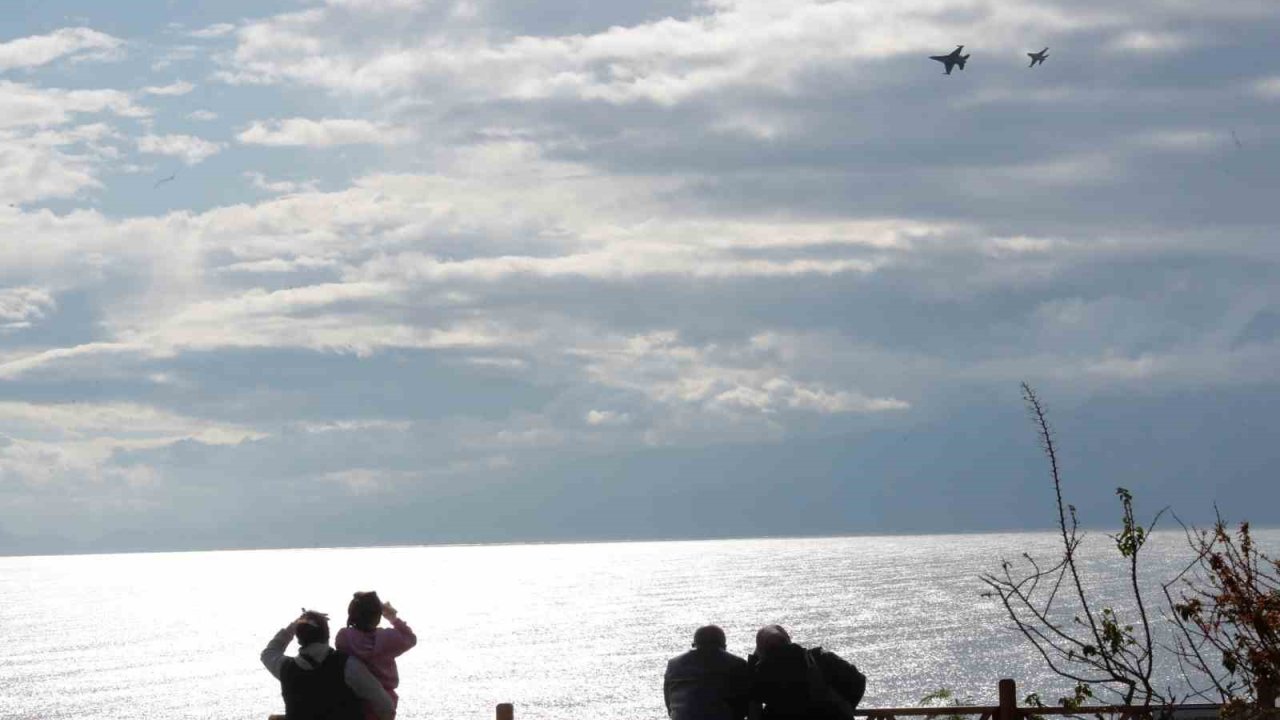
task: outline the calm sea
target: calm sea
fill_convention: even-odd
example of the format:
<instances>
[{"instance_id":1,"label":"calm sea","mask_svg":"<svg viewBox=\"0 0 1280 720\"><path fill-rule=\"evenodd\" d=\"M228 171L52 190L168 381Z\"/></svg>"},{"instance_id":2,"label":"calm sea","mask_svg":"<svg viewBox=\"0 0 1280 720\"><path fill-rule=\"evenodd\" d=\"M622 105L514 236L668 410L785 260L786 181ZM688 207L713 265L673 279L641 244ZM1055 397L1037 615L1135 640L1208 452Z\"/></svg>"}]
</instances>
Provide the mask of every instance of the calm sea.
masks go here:
<instances>
[{"instance_id":1,"label":"calm sea","mask_svg":"<svg viewBox=\"0 0 1280 720\"><path fill-rule=\"evenodd\" d=\"M1053 556L1053 534L1021 534L255 551L20 558L0 558L0 717L8 719L101 718L263 718L282 709L277 683L257 661L262 646L304 606L328 611L340 625L352 591L372 589L395 604L420 637L418 646L400 659L402 717L490 720L496 702L515 702L517 717L538 720L664 719L660 680L668 658L685 650L695 627L712 621L727 629L730 651L746 655L758 626L780 622L804 645L821 645L856 663L870 679L865 706L913 705L932 689L951 688L964 701L994 704L997 679L1016 677L1020 695L1036 689L1049 698L1062 688L1012 630L995 601L982 597L978 575L1025 551ZM1094 533L1088 581L1102 598L1120 597L1118 567L1102 533ZM1188 556L1180 534L1159 534L1151 549L1147 578L1155 581L1172 574ZM1265 546L1280 547L1280 531L1260 532Z\"/></svg>"}]
</instances>

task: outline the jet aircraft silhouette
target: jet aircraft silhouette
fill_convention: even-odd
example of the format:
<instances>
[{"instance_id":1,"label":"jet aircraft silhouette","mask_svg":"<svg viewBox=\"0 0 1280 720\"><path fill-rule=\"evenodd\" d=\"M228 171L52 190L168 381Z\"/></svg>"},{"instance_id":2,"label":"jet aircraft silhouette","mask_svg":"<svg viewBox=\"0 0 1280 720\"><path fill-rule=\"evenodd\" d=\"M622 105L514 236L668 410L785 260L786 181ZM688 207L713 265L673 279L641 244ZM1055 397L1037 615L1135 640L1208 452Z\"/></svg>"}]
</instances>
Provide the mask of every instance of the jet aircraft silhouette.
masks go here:
<instances>
[{"instance_id":1,"label":"jet aircraft silhouette","mask_svg":"<svg viewBox=\"0 0 1280 720\"><path fill-rule=\"evenodd\" d=\"M1050 48L1046 47L1043 50L1037 53L1027 53L1031 60L1029 67L1033 67L1037 64L1043 64L1048 55L1047 51Z\"/></svg>"},{"instance_id":2,"label":"jet aircraft silhouette","mask_svg":"<svg viewBox=\"0 0 1280 720\"><path fill-rule=\"evenodd\" d=\"M153 189L159 188L162 185L169 182L175 181L177 173L175 172L169 176L161 179L154 184Z\"/></svg>"},{"instance_id":3,"label":"jet aircraft silhouette","mask_svg":"<svg viewBox=\"0 0 1280 720\"><path fill-rule=\"evenodd\" d=\"M959 44L954 51L947 55L933 56L929 58L938 61L944 64L945 68L945 74L950 75L953 69L957 64L962 71L969 56L960 54L964 46Z\"/></svg>"}]
</instances>

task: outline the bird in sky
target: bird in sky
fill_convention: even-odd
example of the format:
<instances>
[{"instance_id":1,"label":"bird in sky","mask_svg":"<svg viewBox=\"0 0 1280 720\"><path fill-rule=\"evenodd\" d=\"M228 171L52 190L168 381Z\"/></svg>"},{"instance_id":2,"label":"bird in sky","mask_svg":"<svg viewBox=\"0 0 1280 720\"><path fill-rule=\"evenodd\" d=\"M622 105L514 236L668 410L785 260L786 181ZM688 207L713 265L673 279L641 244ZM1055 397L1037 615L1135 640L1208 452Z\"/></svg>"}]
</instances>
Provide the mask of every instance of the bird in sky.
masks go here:
<instances>
[{"instance_id":1,"label":"bird in sky","mask_svg":"<svg viewBox=\"0 0 1280 720\"><path fill-rule=\"evenodd\" d=\"M1037 53L1027 53L1031 60L1029 67L1033 67L1038 64L1042 64L1047 57L1049 48L1045 47L1043 50Z\"/></svg>"},{"instance_id":2,"label":"bird in sky","mask_svg":"<svg viewBox=\"0 0 1280 720\"><path fill-rule=\"evenodd\" d=\"M163 184L176 180L176 172L169 176L159 180L154 184L153 189L160 187Z\"/></svg>"}]
</instances>

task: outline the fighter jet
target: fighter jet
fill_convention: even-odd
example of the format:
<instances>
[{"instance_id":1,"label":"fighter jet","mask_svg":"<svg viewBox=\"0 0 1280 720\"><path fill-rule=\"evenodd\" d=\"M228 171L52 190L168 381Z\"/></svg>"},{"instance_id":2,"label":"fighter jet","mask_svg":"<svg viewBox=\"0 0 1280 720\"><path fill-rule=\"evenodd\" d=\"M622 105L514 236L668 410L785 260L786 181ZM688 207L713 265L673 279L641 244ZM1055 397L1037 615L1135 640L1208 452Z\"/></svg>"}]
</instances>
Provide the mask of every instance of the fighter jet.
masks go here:
<instances>
[{"instance_id":1,"label":"fighter jet","mask_svg":"<svg viewBox=\"0 0 1280 720\"><path fill-rule=\"evenodd\" d=\"M960 44L954 51L947 55L934 56L930 56L931 59L941 62L945 65L945 74L950 75L954 66L958 65L962 71L964 69L966 61L970 56L960 54L964 46Z\"/></svg>"},{"instance_id":2,"label":"fighter jet","mask_svg":"<svg viewBox=\"0 0 1280 720\"><path fill-rule=\"evenodd\" d=\"M176 172L172 174L155 182L153 189L159 188L162 185L171 182L175 181L177 173Z\"/></svg>"},{"instance_id":3,"label":"fighter jet","mask_svg":"<svg viewBox=\"0 0 1280 720\"><path fill-rule=\"evenodd\" d=\"M1033 67L1037 64L1042 64L1047 57L1047 52L1049 48L1045 47L1043 50L1037 53L1026 53L1031 59L1031 64L1027 67Z\"/></svg>"}]
</instances>

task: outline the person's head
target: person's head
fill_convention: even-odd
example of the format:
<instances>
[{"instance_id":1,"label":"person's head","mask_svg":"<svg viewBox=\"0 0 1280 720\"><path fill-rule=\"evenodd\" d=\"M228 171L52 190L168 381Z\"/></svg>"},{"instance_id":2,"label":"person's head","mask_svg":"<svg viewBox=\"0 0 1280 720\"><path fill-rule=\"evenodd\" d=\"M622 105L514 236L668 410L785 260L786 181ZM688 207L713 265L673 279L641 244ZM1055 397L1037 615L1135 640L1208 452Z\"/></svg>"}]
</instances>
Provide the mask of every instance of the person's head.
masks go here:
<instances>
[{"instance_id":1,"label":"person's head","mask_svg":"<svg viewBox=\"0 0 1280 720\"><path fill-rule=\"evenodd\" d=\"M372 631L378 626L382 612L382 602L374 591L368 592L355 592L348 608L347 626L364 631Z\"/></svg>"},{"instance_id":2,"label":"person's head","mask_svg":"<svg viewBox=\"0 0 1280 720\"><path fill-rule=\"evenodd\" d=\"M327 614L309 610L303 613L295 626L295 636L300 647L319 642L327 643L330 635Z\"/></svg>"},{"instance_id":3,"label":"person's head","mask_svg":"<svg viewBox=\"0 0 1280 720\"><path fill-rule=\"evenodd\" d=\"M776 624L763 627L757 632L756 641L756 654L762 656L777 649L788 645L791 641L790 636L784 628Z\"/></svg>"},{"instance_id":4,"label":"person's head","mask_svg":"<svg viewBox=\"0 0 1280 720\"><path fill-rule=\"evenodd\" d=\"M703 649L711 648L722 649L726 648L726 639L724 631L719 627L715 625L708 625L699 628L695 631L692 644L694 648Z\"/></svg>"}]
</instances>

